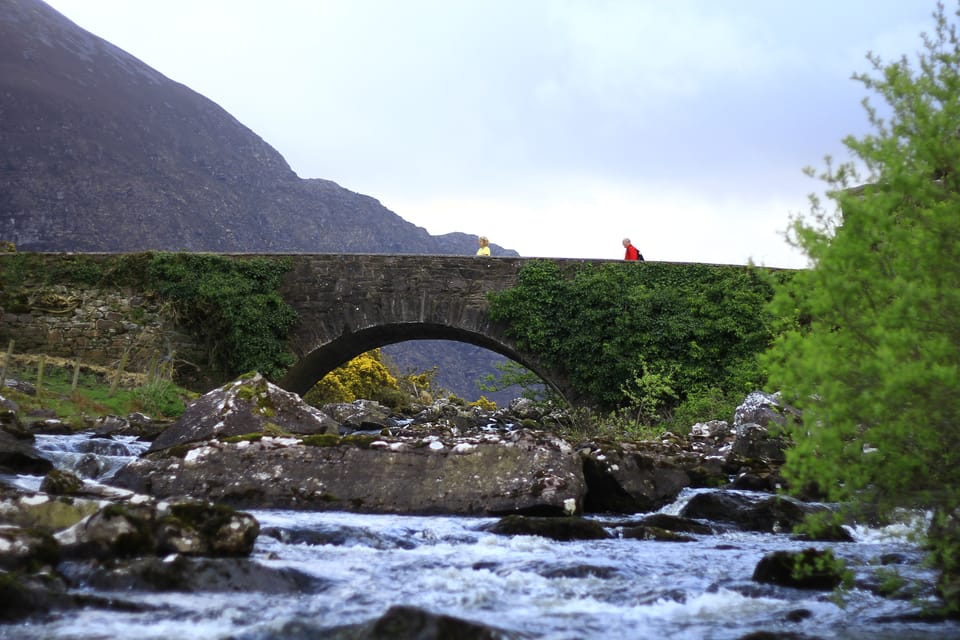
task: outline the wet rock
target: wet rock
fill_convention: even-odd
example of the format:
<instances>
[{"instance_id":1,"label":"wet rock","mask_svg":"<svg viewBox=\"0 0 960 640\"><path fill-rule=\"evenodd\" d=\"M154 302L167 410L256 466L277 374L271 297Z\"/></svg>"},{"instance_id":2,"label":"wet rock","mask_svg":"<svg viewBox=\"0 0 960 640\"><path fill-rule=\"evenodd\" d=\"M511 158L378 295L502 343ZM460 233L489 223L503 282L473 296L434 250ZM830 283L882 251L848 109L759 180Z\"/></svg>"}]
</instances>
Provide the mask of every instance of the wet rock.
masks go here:
<instances>
[{"instance_id":1,"label":"wet rock","mask_svg":"<svg viewBox=\"0 0 960 640\"><path fill-rule=\"evenodd\" d=\"M5 473L32 475L44 475L55 467L51 461L43 457L33 444L32 437L26 438L18 437L5 430L0 430L0 472Z\"/></svg>"},{"instance_id":2,"label":"wet rock","mask_svg":"<svg viewBox=\"0 0 960 640\"><path fill-rule=\"evenodd\" d=\"M396 605L391 607L380 617L368 623L328 629L320 629L304 623L290 623L281 629L281 637L292 640L323 637L332 640L446 640L452 638L460 640L518 640L524 636L486 625L443 614L437 614L417 607Z\"/></svg>"},{"instance_id":3,"label":"wet rock","mask_svg":"<svg viewBox=\"0 0 960 640\"><path fill-rule=\"evenodd\" d=\"M77 606L74 600L67 592L66 587L59 578L44 574L34 575L0 572L0 623L18 622L32 617Z\"/></svg>"},{"instance_id":4,"label":"wet rock","mask_svg":"<svg viewBox=\"0 0 960 640\"><path fill-rule=\"evenodd\" d=\"M142 413L134 412L125 417L113 416L105 416L97 419L94 423L92 428L95 435L102 437L123 436L135 437L145 441L153 441L161 433L171 426L171 422L156 420Z\"/></svg>"},{"instance_id":5,"label":"wet rock","mask_svg":"<svg viewBox=\"0 0 960 640\"><path fill-rule=\"evenodd\" d=\"M169 505L169 513L160 517L157 538L157 553L161 555L172 553L220 557L249 555L252 551L259 532L259 524L252 515L236 511L229 507L202 502L189 502Z\"/></svg>"},{"instance_id":6,"label":"wet rock","mask_svg":"<svg viewBox=\"0 0 960 640\"><path fill-rule=\"evenodd\" d=\"M653 526L645 525L637 525L623 528L621 534L623 538L628 539L651 540L670 542L695 542L696 538Z\"/></svg>"},{"instance_id":7,"label":"wet rock","mask_svg":"<svg viewBox=\"0 0 960 640\"><path fill-rule=\"evenodd\" d=\"M156 548L156 540L152 525L156 517L156 509L151 505L109 505L68 529L57 533L56 537L61 546L64 557L71 558L96 558L129 557L153 554Z\"/></svg>"},{"instance_id":8,"label":"wet rock","mask_svg":"<svg viewBox=\"0 0 960 640\"><path fill-rule=\"evenodd\" d=\"M102 500L93 500L74 497L59 497L38 493L7 490L0 500L0 521L22 527L40 529L47 532L53 532L70 527L103 508L107 503Z\"/></svg>"},{"instance_id":9,"label":"wet rock","mask_svg":"<svg viewBox=\"0 0 960 640\"><path fill-rule=\"evenodd\" d=\"M272 435L295 434L339 434L339 425L327 415L305 403L295 394L283 390L269 382L258 373L248 377L239 379L206 394L189 405L179 419L159 435L152 443L150 451L166 450L171 447L210 439L261 433Z\"/></svg>"},{"instance_id":10,"label":"wet rock","mask_svg":"<svg viewBox=\"0 0 960 640\"><path fill-rule=\"evenodd\" d=\"M177 591L190 593L205 592L258 592L270 594L320 593L329 586L327 581L289 567L272 568L245 558L198 558L179 555L171 555L163 558L151 557L122 560L113 559L105 562L92 560L64 562L58 569L70 585L112 591Z\"/></svg>"},{"instance_id":11,"label":"wet rock","mask_svg":"<svg viewBox=\"0 0 960 640\"><path fill-rule=\"evenodd\" d=\"M785 451L790 445L789 438L771 435L767 428L755 423L745 423L736 427L736 437L732 445L728 458L728 465L734 466L741 465L754 465L758 462L765 464L771 463L782 464L786 459Z\"/></svg>"},{"instance_id":12,"label":"wet rock","mask_svg":"<svg viewBox=\"0 0 960 640\"><path fill-rule=\"evenodd\" d=\"M32 440L32 436L22 423L19 416L19 408L16 403L0 394L0 431L5 432L17 438Z\"/></svg>"},{"instance_id":13,"label":"wet rock","mask_svg":"<svg viewBox=\"0 0 960 640\"><path fill-rule=\"evenodd\" d=\"M603 527L597 522L577 517L545 517L507 516L485 529L490 532L501 535L534 535L560 541L605 539L611 537Z\"/></svg>"},{"instance_id":14,"label":"wet rock","mask_svg":"<svg viewBox=\"0 0 960 640\"><path fill-rule=\"evenodd\" d=\"M48 533L35 529L25 529L20 527L0 526L0 569L8 570L35 571L42 567L55 564L60 559L59 546L54 538Z\"/></svg>"},{"instance_id":15,"label":"wet rock","mask_svg":"<svg viewBox=\"0 0 960 640\"><path fill-rule=\"evenodd\" d=\"M77 493L83 488L83 480L71 472L59 469L54 469L47 474L42 481L40 487L41 492L54 495L72 495Z\"/></svg>"},{"instance_id":16,"label":"wet rock","mask_svg":"<svg viewBox=\"0 0 960 640\"><path fill-rule=\"evenodd\" d=\"M584 502L585 511L593 512L634 513L652 511L675 500L680 491L692 484L689 475L682 469L671 462L656 456L626 451L621 448L607 446L581 451L583 470L588 489Z\"/></svg>"},{"instance_id":17,"label":"wet rock","mask_svg":"<svg viewBox=\"0 0 960 640\"><path fill-rule=\"evenodd\" d=\"M669 531L684 533L691 533L701 535L709 535L713 534L713 529L709 526L690 518L686 518L662 513L658 513L643 518L642 523L645 525L655 527Z\"/></svg>"},{"instance_id":18,"label":"wet rock","mask_svg":"<svg viewBox=\"0 0 960 640\"><path fill-rule=\"evenodd\" d=\"M731 523L745 530L767 532L788 532L803 521L807 515L824 509L782 496L753 496L740 493L723 491L696 494L683 508L679 514L683 517Z\"/></svg>"},{"instance_id":19,"label":"wet rock","mask_svg":"<svg viewBox=\"0 0 960 640\"><path fill-rule=\"evenodd\" d=\"M745 424L756 424L766 428L785 427L789 418L798 421L802 418L800 411L792 407L780 404L780 394L772 394L756 391L749 394L735 410L733 425L735 429Z\"/></svg>"},{"instance_id":20,"label":"wet rock","mask_svg":"<svg viewBox=\"0 0 960 640\"><path fill-rule=\"evenodd\" d=\"M31 433L35 434L54 435L69 435L75 432L69 423L54 417L32 421L29 426Z\"/></svg>"},{"instance_id":21,"label":"wet rock","mask_svg":"<svg viewBox=\"0 0 960 640\"><path fill-rule=\"evenodd\" d=\"M261 530L261 535L268 536L288 544L326 545L339 546L360 546L378 550L399 549L414 549L418 544L407 536L394 535L372 532L362 527L342 526L331 528L291 528L269 527Z\"/></svg>"},{"instance_id":22,"label":"wet rock","mask_svg":"<svg viewBox=\"0 0 960 640\"><path fill-rule=\"evenodd\" d=\"M409 440L380 438L376 436L316 436L209 442L186 450L151 453L123 467L111 481L113 485L161 498L176 496L196 496L242 508L282 508L355 511L373 513L417 513L477 515L528 513L555 515L580 512L585 488L579 456L561 439L543 432L513 431L506 440L494 435L491 442L479 437L446 442L436 437Z\"/></svg>"},{"instance_id":23,"label":"wet rock","mask_svg":"<svg viewBox=\"0 0 960 640\"><path fill-rule=\"evenodd\" d=\"M800 552L777 551L763 557L755 569L752 579L759 582L804 589L831 590L839 586L843 581L843 564L834 557L830 550L821 551L811 547Z\"/></svg>"},{"instance_id":24,"label":"wet rock","mask_svg":"<svg viewBox=\"0 0 960 640\"><path fill-rule=\"evenodd\" d=\"M249 514L235 511L229 507L197 502L183 502L159 507L151 504L111 504L70 528L55 534L65 557L99 559L176 554L212 556L237 556L250 555L259 531L259 523Z\"/></svg>"},{"instance_id":25,"label":"wet rock","mask_svg":"<svg viewBox=\"0 0 960 640\"><path fill-rule=\"evenodd\" d=\"M359 399L351 403L335 403L327 404L322 407L322 412L327 415L339 424L339 433L347 434L359 431L379 433L383 430L397 426L397 421L391 415L387 408L375 401Z\"/></svg>"}]
</instances>

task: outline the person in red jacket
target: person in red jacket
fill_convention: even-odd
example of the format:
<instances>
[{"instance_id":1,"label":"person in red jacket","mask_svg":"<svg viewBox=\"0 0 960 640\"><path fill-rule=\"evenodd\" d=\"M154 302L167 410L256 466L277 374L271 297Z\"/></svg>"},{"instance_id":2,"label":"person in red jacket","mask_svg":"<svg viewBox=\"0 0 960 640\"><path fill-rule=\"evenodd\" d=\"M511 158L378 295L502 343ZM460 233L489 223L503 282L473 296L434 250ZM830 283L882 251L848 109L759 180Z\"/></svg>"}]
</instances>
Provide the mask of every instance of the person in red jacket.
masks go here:
<instances>
[{"instance_id":1,"label":"person in red jacket","mask_svg":"<svg viewBox=\"0 0 960 640\"><path fill-rule=\"evenodd\" d=\"M635 246L633 246L629 238L624 238L622 243L626 251L624 259L628 261L644 261L643 256Z\"/></svg>"}]
</instances>

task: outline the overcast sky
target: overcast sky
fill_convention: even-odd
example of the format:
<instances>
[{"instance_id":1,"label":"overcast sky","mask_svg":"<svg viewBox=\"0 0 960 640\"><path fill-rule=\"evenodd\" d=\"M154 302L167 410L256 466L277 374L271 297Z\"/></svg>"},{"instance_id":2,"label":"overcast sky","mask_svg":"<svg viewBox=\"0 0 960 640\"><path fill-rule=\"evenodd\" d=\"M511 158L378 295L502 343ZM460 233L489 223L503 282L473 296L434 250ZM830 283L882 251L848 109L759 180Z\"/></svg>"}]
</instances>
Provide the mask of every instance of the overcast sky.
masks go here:
<instances>
[{"instance_id":1,"label":"overcast sky","mask_svg":"<svg viewBox=\"0 0 960 640\"><path fill-rule=\"evenodd\" d=\"M933 0L47 0L70 19L214 101L276 148L302 178L324 178L376 199L403 218L436 234L454 231L488 235L493 242L528 256L622 258L621 238L629 236L649 260L805 266L806 260L782 239L791 215L808 211L807 196L823 184L802 174L804 166L822 167L825 154L846 160L842 137L869 130L861 101L867 94L851 73L869 71L867 51L891 60L921 49L920 32L933 30Z\"/></svg>"}]
</instances>

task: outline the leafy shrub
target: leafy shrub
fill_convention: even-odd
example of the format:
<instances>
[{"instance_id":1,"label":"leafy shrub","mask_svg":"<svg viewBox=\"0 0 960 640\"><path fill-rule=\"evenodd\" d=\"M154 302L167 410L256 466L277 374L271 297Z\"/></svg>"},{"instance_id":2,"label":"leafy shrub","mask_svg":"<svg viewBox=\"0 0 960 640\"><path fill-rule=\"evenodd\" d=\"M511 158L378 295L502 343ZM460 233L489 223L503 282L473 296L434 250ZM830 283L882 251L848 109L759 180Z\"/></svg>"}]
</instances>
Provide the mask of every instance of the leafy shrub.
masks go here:
<instances>
[{"instance_id":1,"label":"leafy shrub","mask_svg":"<svg viewBox=\"0 0 960 640\"><path fill-rule=\"evenodd\" d=\"M546 365L561 370L578 393L593 400L598 408L608 410L629 405L636 400L626 395L638 376L669 373L669 385L674 394L661 393L656 413L667 416L694 389L713 386L731 393L761 388L764 374L757 363L757 355L768 347L773 337L774 319L767 307L775 281L790 278L789 271L772 274L750 267L656 263L586 263L566 274L556 262L534 261L521 268L516 287L491 296L491 319L508 324L508 335L515 339L519 348L535 353ZM643 363L656 363L659 370L643 374Z\"/></svg>"},{"instance_id":2,"label":"leafy shrub","mask_svg":"<svg viewBox=\"0 0 960 640\"><path fill-rule=\"evenodd\" d=\"M334 402L352 402L357 399L368 399L372 400L389 399L385 404L395 404L398 398L394 392L399 392L399 387L396 379L389 371L383 362L380 349L374 349L358 356L324 376L304 397L307 402L316 406Z\"/></svg>"}]
</instances>

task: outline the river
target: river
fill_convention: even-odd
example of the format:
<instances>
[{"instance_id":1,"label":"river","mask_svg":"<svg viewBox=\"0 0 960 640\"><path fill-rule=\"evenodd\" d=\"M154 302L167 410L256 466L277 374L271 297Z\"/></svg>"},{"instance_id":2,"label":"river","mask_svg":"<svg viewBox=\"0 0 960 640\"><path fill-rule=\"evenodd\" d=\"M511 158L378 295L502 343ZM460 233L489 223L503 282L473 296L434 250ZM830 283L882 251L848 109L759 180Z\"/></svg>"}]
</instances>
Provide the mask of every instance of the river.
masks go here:
<instances>
[{"instance_id":1,"label":"river","mask_svg":"<svg viewBox=\"0 0 960 640\"><path fill-rule=\"evenodd\" d=\"M922 551L908 539L908 527L855 528L853 543L814 543L818 548L830 548L854 570L856 587L840 595L757 584L750 579L762 556L776 550L798 550L811 546L788 535L731 531L695 536L696 542L660 542L618 538L585 542L557 542L534 536L505 537L484 531L492 518L398 516L270 510L252 512L262 525L253 556L255 563L278 569L288 568L312 577L308 587L293 593L233 592L104 592L84 587L78 590L136 606L107 609L90 607L44 620L0 627L0 637L13 639L92 639L107 638L247 640L324 637L323 629L372 620L393 605L407 605L486 624L522 637L562 640L597 638L673 638L736 639L758 631L800 638L960 638L960 623L946 621L923 622L909 617L920 612L936 574L922 566ZM903 578L926 585L918 601L882 598L861 586L878 583L877 574L894 570ZM71 466L98 447L75 438L46 436L42 446L60 466ZM104 474L143 451L138 443L128 441L129 452L110 450ZM696 491L687 491L662 511L675 515ZM29 489L40 480L21 476L10 480ZM897 564L883 567L881 558L896 558ZM590 516L605 522L623 517Z\"/></svg>"}]
</instances>

